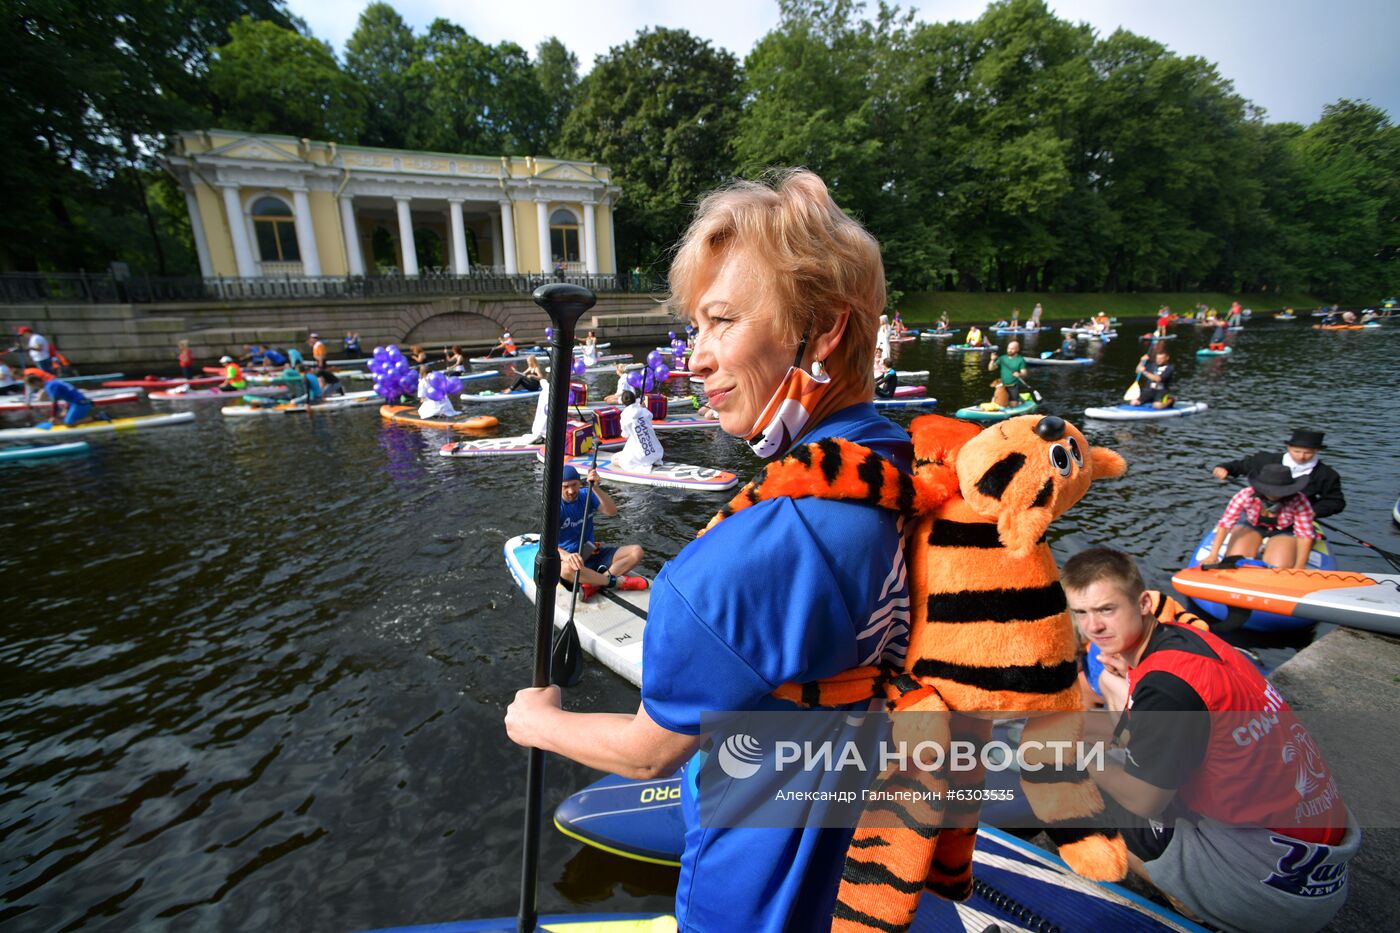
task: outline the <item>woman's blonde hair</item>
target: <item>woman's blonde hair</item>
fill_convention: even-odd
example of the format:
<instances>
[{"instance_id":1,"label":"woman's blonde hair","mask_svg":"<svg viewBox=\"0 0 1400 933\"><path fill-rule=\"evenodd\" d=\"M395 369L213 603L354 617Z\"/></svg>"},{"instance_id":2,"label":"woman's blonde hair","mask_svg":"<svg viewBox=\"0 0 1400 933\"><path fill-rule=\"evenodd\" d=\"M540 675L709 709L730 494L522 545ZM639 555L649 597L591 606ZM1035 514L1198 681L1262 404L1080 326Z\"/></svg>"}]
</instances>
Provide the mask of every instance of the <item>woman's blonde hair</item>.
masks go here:
<instances>
[{"instance_id":1,"label":"woman's blonde hair","mask_svg":"<svg viewBox=\"0 0 1400 933\"><path fill-rule=\"evenodd\" d=\"M872 359L878 320L886 301L884 271L878 243L873 236L835 204L821 178L807 169L788 169L770 173L762 182L738 181L710 193L702 201L679 246L669 274L674 306L688 319L693 319L697 300L721 261L733 252L741 252L758 266L754 289L756 299L777 309L775 327L785 346L794 346L805 333L820 333L833 325L843 309L850 312L844 335L825 364L833 373L873 393Z\"/></svg>"}]
</instances>

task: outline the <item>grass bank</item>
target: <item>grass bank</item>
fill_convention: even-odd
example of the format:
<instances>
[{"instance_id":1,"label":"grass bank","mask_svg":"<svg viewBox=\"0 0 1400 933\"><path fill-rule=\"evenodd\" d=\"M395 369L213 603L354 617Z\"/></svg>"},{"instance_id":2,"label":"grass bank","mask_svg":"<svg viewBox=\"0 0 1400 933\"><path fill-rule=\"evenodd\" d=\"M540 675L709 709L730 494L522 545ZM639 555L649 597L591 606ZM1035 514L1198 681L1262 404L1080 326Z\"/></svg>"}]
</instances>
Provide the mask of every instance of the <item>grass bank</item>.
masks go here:
<instances>
[{"instance_id":1,"label":"grass bank","mask_svg":"<svg viewBox=\"0 0 1400 933\"><path fill-rule=\"evenodd\" d=\"M1027 320L1037 301L1043 305L1043 317L1047 320L1081 319L1102 311L1121 317L1145 317L1154 315L1163 304L1183 313L1201 303L1225 311L1235 299L1258 313L1290 307L1300 310L1310 310L1321 305L1321 301L1301 293L1274 295L1233 295L1226 293L1070 293L916 292L904 295L899 305L903 320L912 326L937 320L945 310L952 321L988 323L1009 318L1013 308L1019 308L1021 320Z\"/></svg>"}]
</instances>

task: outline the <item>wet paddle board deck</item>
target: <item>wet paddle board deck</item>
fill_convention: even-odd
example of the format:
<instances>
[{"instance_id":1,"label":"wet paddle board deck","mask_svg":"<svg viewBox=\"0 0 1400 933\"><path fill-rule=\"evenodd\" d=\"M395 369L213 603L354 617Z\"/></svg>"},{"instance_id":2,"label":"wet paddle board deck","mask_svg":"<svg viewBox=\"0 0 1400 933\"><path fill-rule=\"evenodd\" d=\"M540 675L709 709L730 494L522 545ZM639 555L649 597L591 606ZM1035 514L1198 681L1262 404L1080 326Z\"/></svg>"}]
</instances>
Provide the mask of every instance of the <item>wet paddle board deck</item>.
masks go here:
<instances>
[{"instance_id":1,"label":"wet paddle board deck","mask_svg":"<svg viewBox=\"0 0 1400 933\"><path fill-rule=\"evenodd\" d=\"M984 345L972 346L965 344L957 344L946 347L948 353L976 353L993 351L997 347L990 345Z\"/></svg>"},{"instance_id":2,"label":"wet paddle board deck","mask_svg":"<svg viewBox=\"0 0 1400 933\"><path fill-rule=\"evenodd\" d=\"M586 602L580 598L575 605L575 623L582 648L605 666L640 688L642 672L642 637L651 593L649 589L638 591L602 590ZM538 535L519 535L509 539L503 547L506 564L516 584L533 604L537 595L534 574L535 561L539 548ZM558 585L555 600L555 628L563 628L568 618L573 593Z\"/></svg>"},{"instance_id":3,"label":"wet paddle board deck","mask_svg":"<svg viewBox=\"0 0 1400 933\"><path fill-rule=\"evenodd\" d=\"M95 405L121 404L139 401L142 396L141 390L96 390L84 393ZM47 399L33 401L27 405L22 401L13 401L23 396L0 396L0 412L22 412L30 410L38 412L49 412L55 403Z\"/></svg>"},{"instance_id":4,"label":"wet paddle board deck","mask_svg":"<svg viewBox=\"0 0 1400 933\"><path fill-rule=\"evenodd\" d=\"M439 450L439 456L469 458L511 456L528 456L543 457L543 445L529 442L519 437L497 437L451 442L443 445ZM599 446L601 450L619 449L626 443L621 439L604 439Z\"/></svg>"},{"instance_id":5,"label":"wet paddle board deck","mask_svg":"<svg viewBox=\"0 0 1400 933\"><path fill-rule=\"evenodd\" d=\"M100 383L105 388L122 388L171 389L181 386L199 387L217 385L224 381L220 376L201 377L188 380L180 379L164 379L152 376L148 376L142 379L126 380L110 380Z\"/></svg>"},{"instance_id":6,"label":"wet paddle board deck","mask_svg":"<svg viewBox=\"0 0 1400 933\"><path fill-rule=\"evenodd\" d=\"M196 417L191 411L173 414L138 416L107 421L85 422L70 427L62 424L43 427L19 428L0 430L0 439L21 439L130 431L169 426L193 422Z\"/></svg>"},{"instance_id":7,"label":"wet paddle board deck","mask_svg":"<svg viewBox=\"0 0 1400 933\"><path fill-rule=\"evenodd\" d=\"M738 484L739 479L737 475L729 471L663 461L656 463L649 472L636 472L613 466L612 457L598 456L596 468L601 478L626 484L651 486L698 491L726 491ZM573 466L584 476L594 464L591 456L566 458L566 463ZM542 448L536 455L537 460L544 462L544 454Z\"/></svg>"},{"instance_id":8,"label":"wet paddle board deck","mask_svg":"<svg viewBox=\"0 0 1400 933\"><path fill-rule=\"evenodd\" d=\"M950 338L960 332L960 328L956 329L942 330L925 330L920 333L920 339L937 339Z\"/></svg>"},{"instance_id":9,"label":"wet paddle board deck","mask_svg":"<svg viewBox=\"0 0 1400 933\"><path fill-rule=\"evenodd\" d=\"M493 416L460 417L452 418L426 418L418 415L418 408L411 406L382 405L379 412L385 420L395 423L431 428L468 431L478 431L498 427L499 421Z\"/></svg>"},{"instance_id":10,"label":"wet paddle board deck","mask_svg":"<svg viewBox=\"0 0 1400 933\"><path fill-rule=\"evenodd\" d=\"M1400 575L1324 570L1280 569L1262 566L1240 566L1235 568L1206 570L1200 567L1187 568L1172 576L1173 586L1186 596L1242 609L1315 622L1323 622L1400 636Z\"/></svg>"},{"instance_id":11,"label":"wet paddle board deck","mask_svg":"<svg viewBox=\"0 0 1400 933\"><path fill-rule=\"evenodd\" d=\"M1196 356L1200 357L1217 356L1229 356L1233 351L1233 347L1227 347L1220 350L1215 350L1208 348L1201 348L1196 351Z\"/></svg>"},{"instance_id":12,"label":"wet paddle board deck","mask_svg":"<svg viewBox=\"0 0 1400 933\"><path fill-rule=\"evenodd\" d=\"M1099 420L1115 420L1119 421L1138 420L1153 420L1192 415L1208 410L1208 405L1203 402L1193 402L1177 401L1171 406L1158 409L1148 404L1136 406L1129 404L1121 404L1109 407L1093 407L1085 409L1086 417Z\"/></svg>"},{"instance_id":13,"label":"wet paddle board deck","mask_svg":"<svg viewBox=\"0 0 1400 933\"><path fill-rule=\"evenodd\" d=\"M1268 612L1260 609L1250 610L1235 608L1208 597L1187 597L1195 610L1209 621L1238 621L1239 614L1244 613L1243 628L1251 631L1266 632L1291 632L1311 628L1315 623L1311 619ZM1338 567L1327 540L1319 537L1314 543L1308 557L1307 569L1322 571L1336 571ZM1215 530L1213 525L1206 528L1188 563L1188 568L1196 568L1209 559ZM1231 532L1222 540L1220 554L1227 554L1231 541ZM1243 564L1256 567L1268 566L1257 560L1245 560Z\"/></svg>"},{"instance_id":14,"label":"wet paddle board deck","mask_svg":"<svg viewBox=\"0 0 1400 933\"><path fill-rule=\"evenodd\" d=\"M460 396L460 400L465 403L488 404L506 403L537 399L542 390L533 391L493 392L474 394L465 393Z\"/></svg>"},{"instance_id":15,"label":"wet paddle board deck","mask_svg":"<svg viewBox=\"0 0 1400 933\"><path fill-rule=\"evenodd\" d=\"M1157 342L1177 339L1178 335L1172 334L1163 336L1159 336L1155 334L1145 334L1140 335L1139 340L1146 341L1153 341Z\"/></svg>"},{"instance_id":16,"label":"wet paddle board deck","mask_svg":"<svg viewBox=\"0 0 1400 933\"><path fill-rule=\"evenodd\" d=\"M1027 357L1025 362L1029 365L1038 366L1084 366L1093 365L1094 361L1092 358L1072 358L1068 359L1049 357L1050 358Z\"/></svg>"},{"instance_id":17,"label":"wet paddle board deck","mask_svg":"<svg viewBox=\"0 0 1400 933\"><path fill-rule=\"evenodd\" d=\"M90 451L88 443L84 441L77 442L25 447L0 449L0 461L24 460L76 454L84 454Z\"/></svg>"}]
</instances>

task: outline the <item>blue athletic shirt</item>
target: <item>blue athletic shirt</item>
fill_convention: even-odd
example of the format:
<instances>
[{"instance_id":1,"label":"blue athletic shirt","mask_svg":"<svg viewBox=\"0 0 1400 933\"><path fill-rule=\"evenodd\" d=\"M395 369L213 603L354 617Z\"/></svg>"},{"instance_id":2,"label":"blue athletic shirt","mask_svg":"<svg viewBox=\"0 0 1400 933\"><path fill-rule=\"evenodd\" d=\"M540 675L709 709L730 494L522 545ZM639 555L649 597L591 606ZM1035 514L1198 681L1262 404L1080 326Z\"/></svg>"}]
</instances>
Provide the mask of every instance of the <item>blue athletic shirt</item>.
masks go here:
<instances>
[{"instance_id":1,"label":"blue athletic shirt","mask_svg":"<svg viewBox=\"0 0 1400 933\"><path fill-rule=\"evenodd\" d=\"M909 599L898 516L885 509L844 501L784 498L762 501L725 519L664 566L654 582L644 641L642 703L653 721L674 733L700 734L702 714L718 711L795 709L770 695L780 683L818 679L871 663L901 664L907 647ZM682 930L828 930L851 829L704 828L699 824L694 775L681 783L687 830L675 910ZM839 411L800 438L804 444L833 436L866 446L908 472L913 462L909 434L864 402ZM703 787L725 793L729 780L701 753L686 768L704 771Z\"/></svg>"},{"instance_id":2,"label":"blue athletic shirt","mask_svg":"<svg viewBox=\"0 0 1400 933\"><path fill-rule=\"evenodd\" d=\"M561 499L559 546L562 550L576 554L579 549L580 532L583 530L585 541L591 543L595 541L593 519L601 505L601 501L591 489L583 488L572 504ZM583 517L585 502L589 502L586 531L583 528Z\"/></svg>"},{"instance_id":3,"label":"blue athletic shirt","mask_svg":"<svg viewBox=\"0 0 1400 933\"><path fill-rule=\"evenodd\" d=\"M263 351L263 356L267 363L272 365L281 366L286 365L288 361L287 357L279 351L269 348Z\"/></svg>"},{"instance_id":4,"label":"blue athletic shirt","mask_svg":"<svg viewBox=\"0 0 1400 933\"><path fill-rule=\"evenodd\" d=\"M56 402L61 401L71 405L82 405L91 404L91 400L78 389L72 385L60 379L54 379L45 383L44 388L49 398Z\"/></svg>"}]
</instances>

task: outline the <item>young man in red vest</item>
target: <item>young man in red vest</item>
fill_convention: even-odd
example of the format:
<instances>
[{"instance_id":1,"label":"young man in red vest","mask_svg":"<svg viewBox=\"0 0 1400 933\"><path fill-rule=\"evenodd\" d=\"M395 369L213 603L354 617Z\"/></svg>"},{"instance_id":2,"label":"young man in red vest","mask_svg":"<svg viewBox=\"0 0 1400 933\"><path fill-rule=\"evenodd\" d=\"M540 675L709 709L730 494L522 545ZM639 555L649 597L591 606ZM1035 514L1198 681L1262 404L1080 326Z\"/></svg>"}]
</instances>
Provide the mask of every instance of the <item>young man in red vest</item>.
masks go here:
<instances>
[{"instance_id":1,"label":"young man in red vest","mask_svg":"<svg viewBox=\"0 0 1400 933\"><path fill-rule=\"evenodd\" d=\"M1093 548L1075 555L1062 567L1061 580L1072 617L1082 635L1098 646L1106 667L1098 683L1116 723L1112 733L1121 749L1094 778L1105 793L1137 818L1124 830L1133 869L1182 906L1213 925L1236 930L1320 930L1346 902L1348 862L1359 846L1361 830L1349 815L1321 752L1283 698L1246 657L1216 636L1187 626L1156 620L1137 565L1128 555L1106 548Z\"/></svg>"}]
</instances>

